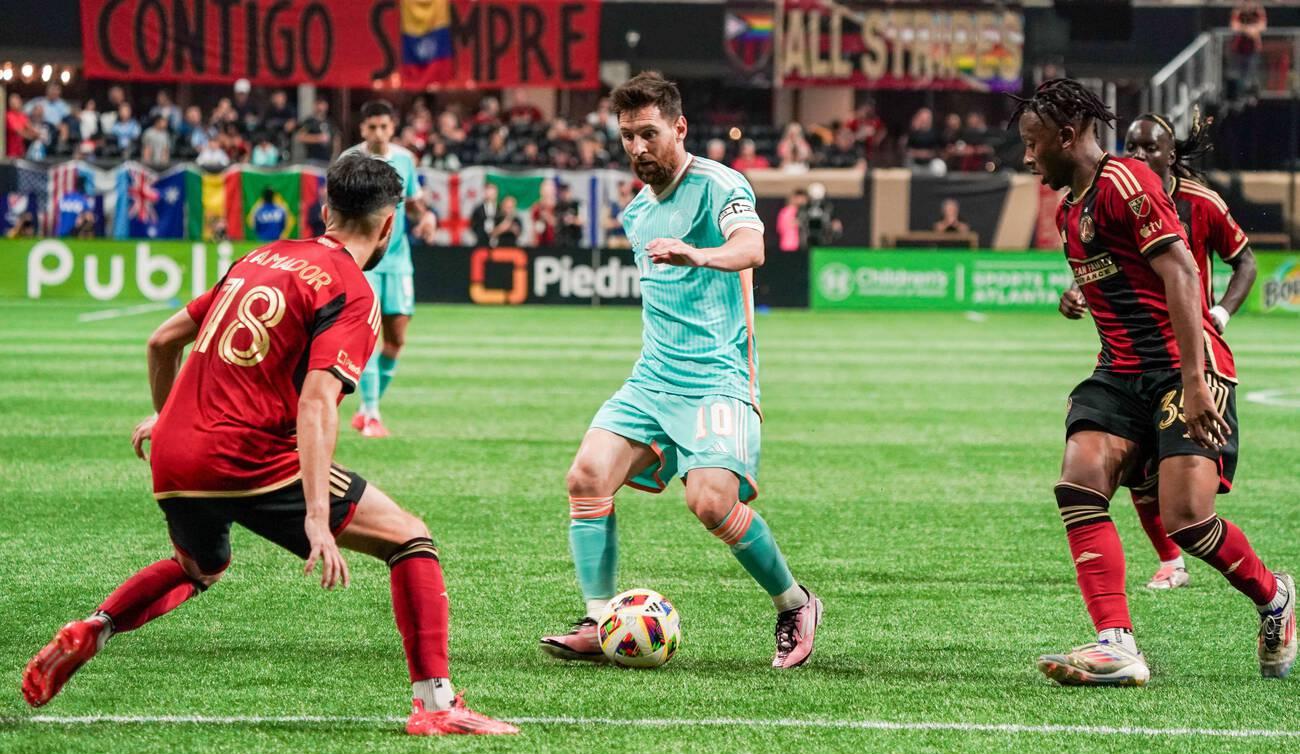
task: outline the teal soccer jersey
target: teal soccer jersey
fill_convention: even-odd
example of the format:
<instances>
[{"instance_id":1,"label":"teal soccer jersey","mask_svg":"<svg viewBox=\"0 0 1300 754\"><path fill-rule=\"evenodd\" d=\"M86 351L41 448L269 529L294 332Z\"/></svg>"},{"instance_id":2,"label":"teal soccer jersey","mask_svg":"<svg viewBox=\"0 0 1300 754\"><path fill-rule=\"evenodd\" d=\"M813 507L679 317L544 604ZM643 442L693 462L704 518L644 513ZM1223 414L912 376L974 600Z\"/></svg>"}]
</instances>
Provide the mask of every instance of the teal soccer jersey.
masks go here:
<instances>
[{"instance_id":1,"label":"teal soccer jersey","mask_svg":"<svg viewBox=\"0 0 1300 754\"><path fill-rule=\"evenodd\" d=\"M396 207L393 231L388 250L373 272L412 275L413 271L410 246L407 234L406 206L404 201ZM344 154L356 152L384 160L394 167L403 180L404 199L409 199L418 195L419 187L414 156L405 148L395 144L389 144L387 154L383 156L373 155L363 142L347 150Z\"/></svg>"},{"instance_id":2,"label":"teal soccer jersey","mask_svg":"<svg viewBox=\"0 0 1300 754\"><path fill-rule=\"evenodd\" d=\"M731 234L744 227L763 232L751 187L741 174L714 161L689 155L670 188L660 197L647 185L624 210L621 220L633 248L639 271L643 310L643 349L628 382L649 390L684 396L728 396L759 409L758 357L753 325L752 271L730 272L706 268L653 264L644 250L647 244L658 238L676 238L695 248L714 248L722 245Z\"/></svg>"}]
</instances>

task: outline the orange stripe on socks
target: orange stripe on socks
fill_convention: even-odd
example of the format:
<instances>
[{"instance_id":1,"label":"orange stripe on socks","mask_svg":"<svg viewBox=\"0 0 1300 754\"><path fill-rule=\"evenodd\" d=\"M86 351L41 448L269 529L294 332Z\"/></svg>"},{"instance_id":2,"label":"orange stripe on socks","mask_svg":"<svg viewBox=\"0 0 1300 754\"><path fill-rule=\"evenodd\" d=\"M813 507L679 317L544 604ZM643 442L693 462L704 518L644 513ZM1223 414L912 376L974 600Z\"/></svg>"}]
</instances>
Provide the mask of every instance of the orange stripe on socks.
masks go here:
<instances>
[{"instance_id":1,"label":"orange stripe on socks","mask_svg":"<svg viewBox=\"0 0 1300 754\"><path fill-rule=\"evenodd\" d=\"M749 529L754 517L753 511L745 504L737 503L720 525L710 531L729 546L735 546L742 539Z\"/></svg>"},{"instance_id":2,"label":"orange stripe on socks","mask_svg":"<svg viewBox=\"0 0 1300 754\"><path fill-rule=\"evenodd\" d=\"M569 497L571 519L591 519L603 517L612 514L614 510L613 496L598 498Z\"/></svg>"}]
</instances>

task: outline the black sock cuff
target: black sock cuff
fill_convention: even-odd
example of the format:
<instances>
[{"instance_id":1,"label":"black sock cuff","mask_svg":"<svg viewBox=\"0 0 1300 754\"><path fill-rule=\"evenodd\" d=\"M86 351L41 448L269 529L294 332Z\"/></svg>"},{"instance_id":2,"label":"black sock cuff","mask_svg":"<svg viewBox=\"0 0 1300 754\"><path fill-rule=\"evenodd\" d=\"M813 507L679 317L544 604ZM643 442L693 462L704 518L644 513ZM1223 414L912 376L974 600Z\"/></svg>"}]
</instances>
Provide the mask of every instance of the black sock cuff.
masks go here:
<instances>
[{"instance_id":1,"label":"black sock cuff","mask_svg":"<svg viewBox=\"0 0 1300 754\"><path fill-rule=\"evenodd\" d=\"M1064 482L1060 482L1054 489L1060 515L1067 531L1077 527L1111 521L1109 514L1109 500L1095 490Z\"/></svg>"},{"instance_id":2,"label":"black sock cuff","mask_svg":"<svg viewBox=\"0 0 1300 754\"><path fill-rule=\"evenodd\" d=\"M1205 559L1218 551L1226 538L1226 528L1223 522L1218 516L1214 515L1202 522L1186 527L1170 534L1170 538L1186 552L1199 559Z\"/></svg>"},{"instance_id":3,"label":"black sock cuff","mask_svg":"<svg viewBox=\"0 0 1300 754\"><path fill-rule=\"evenodd\" d=\"M431 539L427 537L418 537L409 540L402 544L388 557L387 562L388 567L392 568L402 561L411 558L422 558L439 559L437 548Z\"/></svg>"}]
</instances>

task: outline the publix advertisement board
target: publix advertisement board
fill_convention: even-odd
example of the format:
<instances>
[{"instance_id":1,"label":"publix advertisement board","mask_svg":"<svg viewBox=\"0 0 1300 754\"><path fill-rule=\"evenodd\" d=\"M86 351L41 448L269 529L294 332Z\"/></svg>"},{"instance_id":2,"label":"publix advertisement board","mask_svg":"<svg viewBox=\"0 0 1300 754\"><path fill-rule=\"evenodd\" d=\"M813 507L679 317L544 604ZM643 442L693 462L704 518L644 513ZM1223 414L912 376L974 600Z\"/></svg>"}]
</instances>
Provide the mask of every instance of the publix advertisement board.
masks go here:
<instances>
[{"instance_id":1,"label":"publix advertisement board","mask_svg":"<svg viewBox=\"0 0 1300 754\"><path fill-rule=\"evenodd\" d=\"M878 309L955 310L988 309L1055 310L1062 292L1073 283L1066 260L1057 252L954 251L847 248L817 248L812 251L809 281L811 306L815 309L873 310ZM1258 277L1244 310L1273 313L1300 313L1300 253L1257 252ZM1232 269L1219 262L1214 267L1215 294L1225 291Z\"/></svg>"}]
</instances>

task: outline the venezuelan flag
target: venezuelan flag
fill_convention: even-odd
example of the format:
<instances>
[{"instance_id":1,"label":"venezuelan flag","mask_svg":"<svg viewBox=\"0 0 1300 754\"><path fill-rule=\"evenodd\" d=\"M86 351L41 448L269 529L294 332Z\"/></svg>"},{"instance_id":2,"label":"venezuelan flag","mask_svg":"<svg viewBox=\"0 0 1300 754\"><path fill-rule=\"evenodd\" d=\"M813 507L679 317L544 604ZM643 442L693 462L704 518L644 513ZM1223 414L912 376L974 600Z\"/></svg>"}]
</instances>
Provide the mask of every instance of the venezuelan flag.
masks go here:
<instances>
[{"instance_id":1,"label":"venezuelan flag","mask_svg":"<svg viewBox=\"0 0 1300 754\"><path fill-rule=\"evenodd\" d=\"M451 20L450 0L400 0L400 29L402 48L401 76L404 84L425 85L444 83L451 77L453 58L450 24Z\"/></svg>"}]
</instances>

